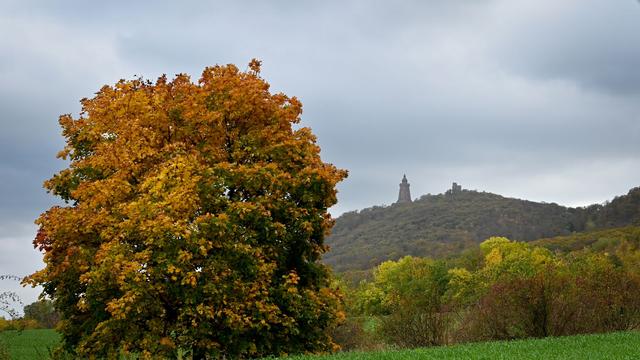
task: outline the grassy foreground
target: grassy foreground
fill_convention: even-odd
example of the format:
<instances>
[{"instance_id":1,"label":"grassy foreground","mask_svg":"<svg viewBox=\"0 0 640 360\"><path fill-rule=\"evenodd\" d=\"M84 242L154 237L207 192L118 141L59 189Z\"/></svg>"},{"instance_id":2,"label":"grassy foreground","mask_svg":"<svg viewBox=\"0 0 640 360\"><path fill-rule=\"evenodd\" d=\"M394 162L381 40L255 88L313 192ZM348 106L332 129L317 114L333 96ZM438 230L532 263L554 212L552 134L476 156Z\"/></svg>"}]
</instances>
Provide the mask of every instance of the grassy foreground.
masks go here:
<instances>
[{"instance_id":1,"label":"grassy foreground","mask_svg":"<svg viewBox=\"0 0 640 360\"><path fill-rule=\"evenodd\" d=\"M36 360L49 358L49 350L56 346L60 339L60 335L52 329L37 329L36 330L10 331L0 332L0 341L7 346L12 360Z\"/></svg>"},{"instance_id":2,"label":"grassy foreground","mask_svg":"<svg viewBox=\"0 0 640 360\"><path fill-rule=\"evenodd\" d=\"M617 333L564 337L500 342L489 342L450 346L397 351L363 352L342 353L334 355L322 356L300 356L287 358L287 360L345 360L410 359L516 359L520 360L539 359L640 359L640 332L621 332Z\"/></svg>"},{"instance_id":3,"label":"grassy foreground","mask_svg":"<svg viewBox=\"0 0 640 360\"><path fill-rule=\"evenodd\" d=\"M340 353L335 355L319 356L300 356L285 358L289 360L360 360L395 359L554 359L640 359L640 332L621 332L616 333L527 340L503 342L491 342L412 350L392 351ZM56 345L60 337L54 330L26 330L21 332L9 331L0 333L0 340L8 345L13 360L35 360L48 358L49 349Z\"/></svg>"}]
</instances>

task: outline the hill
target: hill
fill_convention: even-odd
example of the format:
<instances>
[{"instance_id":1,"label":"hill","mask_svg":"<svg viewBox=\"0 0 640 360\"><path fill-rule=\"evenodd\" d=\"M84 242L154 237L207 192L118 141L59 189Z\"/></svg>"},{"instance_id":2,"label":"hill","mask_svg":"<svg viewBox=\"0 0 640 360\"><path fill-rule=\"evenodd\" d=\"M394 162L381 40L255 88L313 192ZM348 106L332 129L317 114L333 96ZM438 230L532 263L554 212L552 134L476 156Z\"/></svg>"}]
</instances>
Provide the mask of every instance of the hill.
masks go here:
<instances>
[{"instance_id":1,"label":"hill","mask_svg":"<svg viewBox=\"0 0 640 360\"><path fill-rule=\"evenodd\" d=\"M454 255L492 236L504 236L514 240L527 241L573 234L578 232L640 224L640 188L634 188L626 195L617 197L607 204L578 208L565 207L554 203L542 203L506 197L491 193L465 190L451 191L436 195L426 195L411 203L396 204L384 207L376 206L358 211L348 212L337 218L332 233L325 241L331 248L323 260L337 271L358 270L368 269L386 260L399 258L406 255L438 258Z\"/></svg>"}]
</instances>

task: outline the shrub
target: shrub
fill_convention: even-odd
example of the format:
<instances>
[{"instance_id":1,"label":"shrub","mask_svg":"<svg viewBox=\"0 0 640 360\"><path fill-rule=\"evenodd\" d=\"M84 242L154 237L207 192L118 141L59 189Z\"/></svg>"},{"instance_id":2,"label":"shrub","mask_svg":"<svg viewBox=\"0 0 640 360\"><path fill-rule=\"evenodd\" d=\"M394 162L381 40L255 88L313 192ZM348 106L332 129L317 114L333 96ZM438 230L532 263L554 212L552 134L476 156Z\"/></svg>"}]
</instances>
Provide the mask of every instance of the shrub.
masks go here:
<instances>
[{"instance_id":1,"label":"shrub","mask_svg":"<svg viewBox=\"0 0 640 360\"><path fill-rule=\"evenodd\" d=\"M401 347L406 348L433 346L438 346L448 343L449 333L453 317L452 313L443 310L436 307L423 307L410 305L400 307L390 315L382 318L380 328L380 332L383 338L387 343Z\"/></svg>"},{"instance_id":2,"label":"shrub","mask_svg":"<svg viewBox=\"0 0 640 360\"><path fill-rule=\"evenodd\" d=\"M640 321L640 279L638 275L625 272L600 258L590 259L580 258L573 261L585 262L588 267L576 268L574 263L568 268L550 268L532 277L507 279L495 282L479 301L469 309L464 326L459 333L463 340L503 340L535 337L558 336L628 330L638 328Z\"/></svg>"},{"instance_id":3,"label":"shrub","mask_svg":"<svg viewBox=\"0 0 640 360\"><path fill-rule=\"evenodd\" d=\"M476 305L471 308L465 321L467 325L462 329L463 337L467 340L507 340L534 337L543 337L549 335L550 330L549 315L550 300L545 291L543 280L539 278L519 279L507 280L495 283Z\"/></svg>"},{"instance_id":4,"label":"shrub","mask_svg":"<svg viewBox=\"0 0 640 360\"><path fill-rule=\"evenodd\" d=\"M368 350L373 350L380 347L380 344L376 342L375 335L365 330L364 325L365 318L361 317L349 317L341 324L332 330L331 335L336 344L340 346L340 351L348 351L359 350L363 351Z\"/></svg>"}]
</instances>

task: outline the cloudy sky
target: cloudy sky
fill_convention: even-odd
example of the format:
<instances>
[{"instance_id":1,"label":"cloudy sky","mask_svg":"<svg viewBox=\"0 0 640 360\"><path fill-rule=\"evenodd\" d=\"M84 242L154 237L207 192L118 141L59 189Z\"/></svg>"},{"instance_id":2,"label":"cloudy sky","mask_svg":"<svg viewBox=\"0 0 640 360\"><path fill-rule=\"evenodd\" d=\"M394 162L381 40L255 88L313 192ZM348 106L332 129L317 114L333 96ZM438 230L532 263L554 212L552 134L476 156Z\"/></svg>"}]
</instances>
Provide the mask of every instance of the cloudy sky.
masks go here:
<instances>
[{"instance_id":1,"label":"cloudy sky","mask_svg":"<svg viewBox=\"0 0 640 360\"><path fill-rule=\"evenodd\" d=\"M263 75L273 90L300 97L304 104L303 125L310 126L318 137L324 159L350 171L350 177L340 185L339 204L331 211L336 215L346 211L395 202L401 174L406 173L414 196L445 191L454 180L471 189L486 190L508 196L575 206L605 201L640 184L640 4L635 0L565 0L267 1L110 1L0 0L0 273L26 275L41 267L41 256L30 247L36 229L32 220L56 201L42 190L42 182L66 164L54 158L63 145L57 120L59 114L79 112L79 99L92 96L102 85L138 75L153 79L162 74L190 73L196 80L206 65L234 63L243 69L253 56L263 61ZM36 298L38 290L18 289L27 304ZM1 289L16 289L16 285L0 281Z\"/></svg>"}]
</instances>

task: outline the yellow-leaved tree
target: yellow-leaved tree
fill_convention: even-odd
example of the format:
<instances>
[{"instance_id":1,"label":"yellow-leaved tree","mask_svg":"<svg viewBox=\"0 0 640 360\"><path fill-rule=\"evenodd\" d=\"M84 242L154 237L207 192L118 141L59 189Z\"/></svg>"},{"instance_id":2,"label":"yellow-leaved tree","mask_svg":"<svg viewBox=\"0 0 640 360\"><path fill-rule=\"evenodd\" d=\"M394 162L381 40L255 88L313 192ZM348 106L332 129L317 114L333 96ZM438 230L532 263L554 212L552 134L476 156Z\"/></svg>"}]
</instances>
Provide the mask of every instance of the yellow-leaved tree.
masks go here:
<instances>
[{"instance_id":1,"label":"yellow-leaved tree","mask_svg":"<svg viewBox=\"0 0 640 360\"><path fill-rule=\"evenodd\" d=\"M318 260L326 250L323 240L333 221L326 209L336 203L336 186L348 173L320 160L320 150L309 128L292 126L300 121L302 106L298 98L269 93L269 85L259 76L260 62L254 59L244 73L234 65L207 67L196 84L182 73L170 81L163 75L155 83L137 79L102 87L95 97L81 100L82 111L78 119L66 114L59 118L67 145L58 157L70 160L70 165L45 183L45 188L66 201L67 205L49 209L37 220L40 230L33 244L44 253L46 267L25 279L30 285L42 285L60 312L64 351L79 357L113 358L131 352L147 358L175 358L178 353L191 353L194 358L249 357L327 350L333 345L326 331L340 316L338 293L330 288L328 270Z\"/></svg>"}]
</instances>

